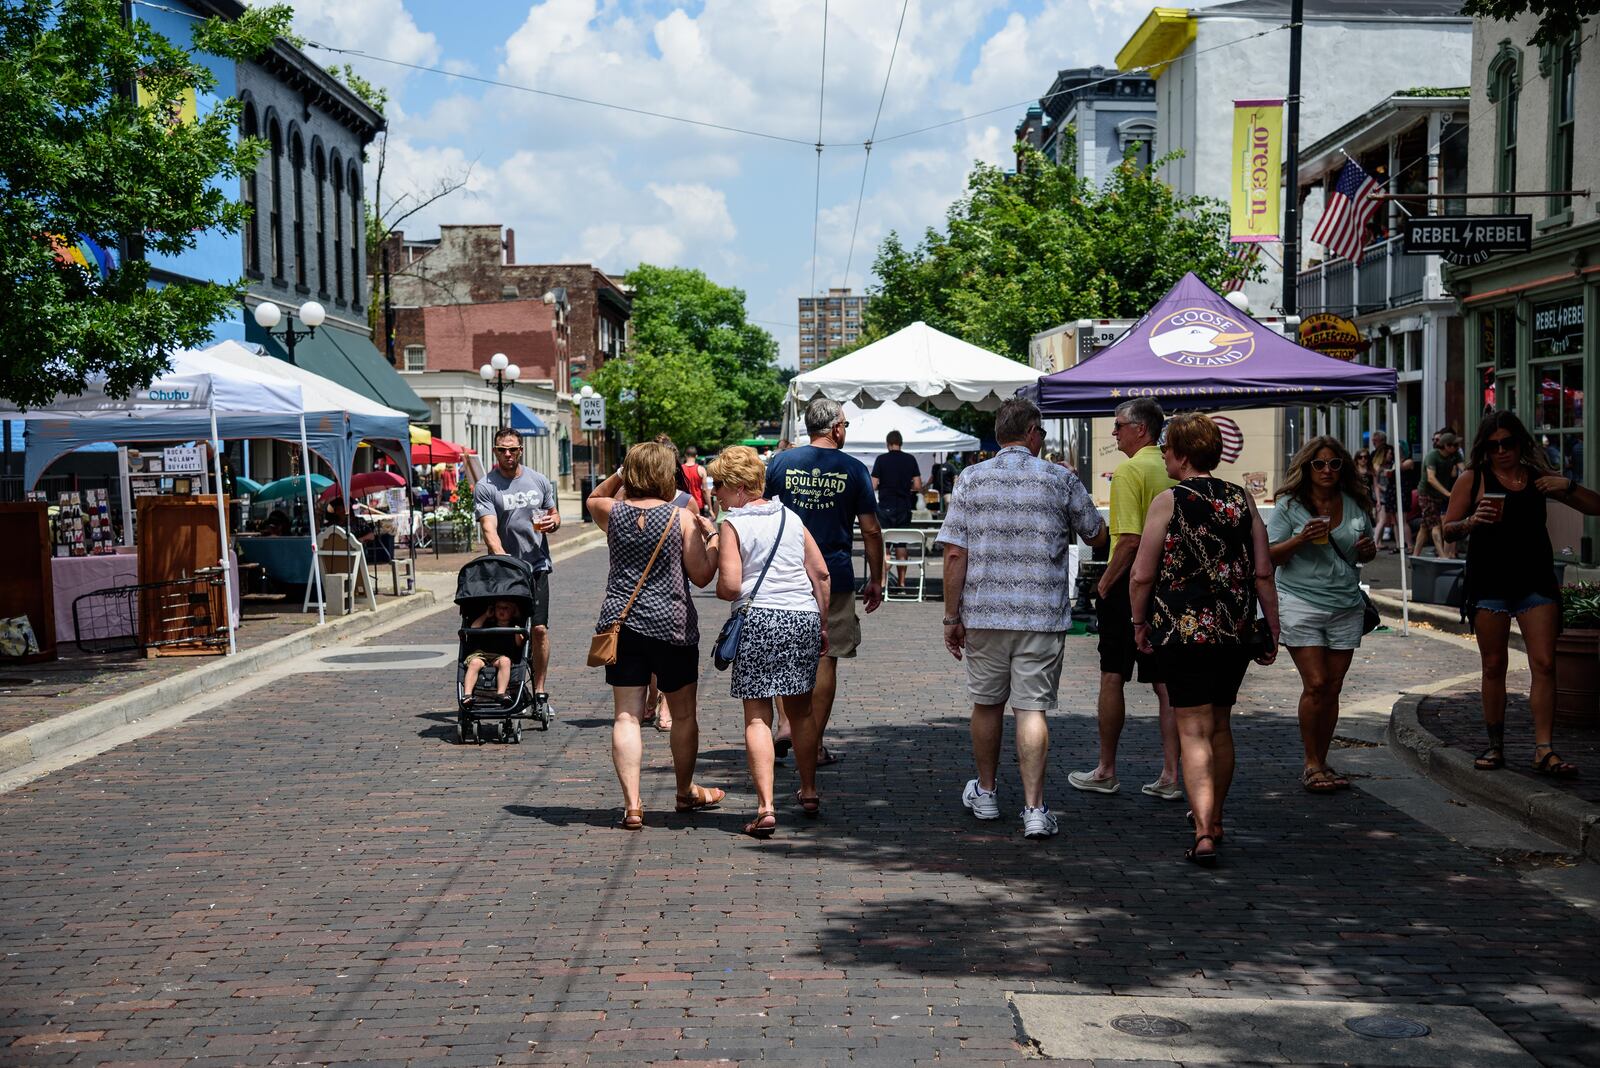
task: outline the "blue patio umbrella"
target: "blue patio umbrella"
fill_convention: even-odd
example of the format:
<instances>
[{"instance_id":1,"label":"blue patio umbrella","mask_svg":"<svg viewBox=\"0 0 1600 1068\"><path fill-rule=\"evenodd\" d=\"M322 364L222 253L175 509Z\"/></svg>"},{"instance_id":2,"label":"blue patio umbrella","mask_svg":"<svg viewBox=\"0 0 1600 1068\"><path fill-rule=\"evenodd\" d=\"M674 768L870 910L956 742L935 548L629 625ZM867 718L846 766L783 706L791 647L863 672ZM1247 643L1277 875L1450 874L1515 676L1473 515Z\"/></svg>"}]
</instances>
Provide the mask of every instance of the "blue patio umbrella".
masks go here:
<instances>
[{"instance_id":1,"label":"blue patio umbrella","mask_svg":"<svg viewBox=\"0 0 1600 1068\"><path fill-rule=\"evenodd\" d=\"M276 480L263 486L259 492L253 495L256 501L268 501L278 499L303 499L306 493L304 481L305 476L294 476ZM316 474L309 475L313 497L332 484L331 478Z\"/></svg>"}]
</instances>

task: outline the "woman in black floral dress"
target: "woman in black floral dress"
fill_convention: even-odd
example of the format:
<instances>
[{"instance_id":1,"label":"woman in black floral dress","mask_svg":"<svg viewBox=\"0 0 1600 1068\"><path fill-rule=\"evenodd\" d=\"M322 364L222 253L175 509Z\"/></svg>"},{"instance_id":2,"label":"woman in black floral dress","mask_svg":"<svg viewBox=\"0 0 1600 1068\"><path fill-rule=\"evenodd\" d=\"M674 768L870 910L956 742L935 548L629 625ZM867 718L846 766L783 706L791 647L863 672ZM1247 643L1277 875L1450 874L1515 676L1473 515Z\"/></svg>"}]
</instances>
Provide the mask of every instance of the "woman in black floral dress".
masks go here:
<instances>
[{"instance_id":1,"label":"woman in black floral dress","mask_svg":"<svg viewBox=\"0 0 1600 1068\"><path fill-rule=\"evenodd\" d=\"M1191 804L1195 838L1185 857L1204 866L1214 865L1222 835L1222 810L1235 770L1230 715L1250 659L1269 665L1275 657L1278 632L1277 600L1266 530L1248 493L1242 487L1210 476L1221 456L1223 438L1212 419L1194 412L1171 419L1161 444L1168 473L1179 485L1157 496L1151 504L1129 584L1136 638L1142 651L1154 653L1178 720L1184 787ZM1258 638L1257 603L1263 611L1272 641L1265 648Z\"/></svg>"}]
</instances>

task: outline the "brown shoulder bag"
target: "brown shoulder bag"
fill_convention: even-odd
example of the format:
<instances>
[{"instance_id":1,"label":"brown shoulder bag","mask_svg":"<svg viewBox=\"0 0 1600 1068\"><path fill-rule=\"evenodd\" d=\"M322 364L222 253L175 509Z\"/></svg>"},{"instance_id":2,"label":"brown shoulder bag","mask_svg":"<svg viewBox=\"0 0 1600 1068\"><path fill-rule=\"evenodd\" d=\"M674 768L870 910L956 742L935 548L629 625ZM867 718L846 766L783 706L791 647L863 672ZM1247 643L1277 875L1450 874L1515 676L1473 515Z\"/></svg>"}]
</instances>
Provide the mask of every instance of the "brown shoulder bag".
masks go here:
<instances>
[{"instance_id":1,"label":"brown shoulder bag","mask_svg":"<svg viewBox=\"0 0 1600 1068\"><path fill-rule=\"evenodd\" d=\"M641 576L616 623L608 629L593 636L586 664L591 667L613 666L617 661L618 637L623 623L640 593L656 559L667 539L677 525L678 508L673 508L665 529L654 549Z\"/></svg>"}]
</instances>

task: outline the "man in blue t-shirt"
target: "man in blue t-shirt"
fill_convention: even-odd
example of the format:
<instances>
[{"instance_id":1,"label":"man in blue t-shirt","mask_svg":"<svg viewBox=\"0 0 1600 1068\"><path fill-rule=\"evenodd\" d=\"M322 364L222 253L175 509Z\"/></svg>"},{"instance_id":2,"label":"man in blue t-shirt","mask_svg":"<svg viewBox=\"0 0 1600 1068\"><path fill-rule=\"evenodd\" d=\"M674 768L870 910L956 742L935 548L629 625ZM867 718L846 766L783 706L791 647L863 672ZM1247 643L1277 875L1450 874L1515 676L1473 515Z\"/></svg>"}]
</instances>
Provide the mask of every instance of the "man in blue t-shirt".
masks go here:
<instances>
[{"instance_id":1,"label":"man in blue t-shirt","mask_svg":"<svg viewBox=\"0 0 1600 1068\"><path fill-rule=\"evenodd\" d=\"M854 525L859 521L870 577L861 594L869 614L881 604L884 573L884 548L871 477L865 465L842 451L848 424L838 403L821 397L807 407L804 417L811 444L786 450L774 456L767 467L765 496L780 499L800 516L829 566L831 589L828 618L825 622L828 648L819 665L812 701L820 767L836 762L840 755L831 752L820 742L831 713L836 687L837 658L855 656L861 633L855 609L854 573L851 558Z\"/></svg>"}]
</instances>

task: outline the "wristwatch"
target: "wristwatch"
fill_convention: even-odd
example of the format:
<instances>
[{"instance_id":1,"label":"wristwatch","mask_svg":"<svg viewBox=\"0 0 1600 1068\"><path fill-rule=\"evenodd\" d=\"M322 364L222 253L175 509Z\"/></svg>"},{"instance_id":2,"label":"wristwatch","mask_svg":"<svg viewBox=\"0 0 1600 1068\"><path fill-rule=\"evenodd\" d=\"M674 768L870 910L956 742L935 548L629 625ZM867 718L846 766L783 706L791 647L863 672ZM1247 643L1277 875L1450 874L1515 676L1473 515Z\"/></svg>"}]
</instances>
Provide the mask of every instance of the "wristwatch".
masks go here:
<instances>
[{"instance_id":1,"label":"wristwatch","mask_svg":"<svg viewBox=\"0 0 1600 1068\"><path fill-rule=\"evenodd\" d=\"M944 617L942 622L944 626L954 626L962 624L959 616L954 617Z\"/></svg>"}]
</instances>

